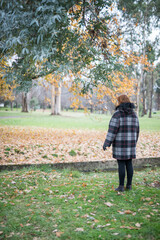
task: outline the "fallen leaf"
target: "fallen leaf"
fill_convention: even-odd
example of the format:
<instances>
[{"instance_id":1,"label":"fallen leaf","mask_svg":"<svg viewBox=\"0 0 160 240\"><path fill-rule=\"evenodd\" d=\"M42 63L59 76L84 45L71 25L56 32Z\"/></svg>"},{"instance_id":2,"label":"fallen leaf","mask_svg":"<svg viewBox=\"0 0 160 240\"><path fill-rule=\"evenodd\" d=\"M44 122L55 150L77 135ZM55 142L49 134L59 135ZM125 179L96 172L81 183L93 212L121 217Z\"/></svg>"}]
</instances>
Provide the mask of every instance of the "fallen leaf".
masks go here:
<instances>
[{"instance_id":1,"label":"fallen leaf","mask_svg":"<svg viewBox=\"0 0 160 240\"><path fill-rule=\"evenodd\" d=\"M148 197L149 198L145 198L144 200L149 201L152 199Z\"/></svg>"},{"instance_id":2,"label":"fallen leaf","mask_svg":"<svg viewBox=\"0 0 160 240\"><path fill-rule=\"evenodd\" d=\"M129 234L125 237L129 238L133 237Z\"/></svg>"},{"instance_id":3,"label":"fallen leaf","mask_svg":"<svg viewBox=\"0 0 160 240\"><path fill-rule=\"evenodd\" d=\"M83 232L85 230L82 228L76 228L76 230L74 231L79 232Z\"/></svg>"},{"instance_id":4,"label":"fallen leaf","mask_svg":"<svg viewBox=\"0 0 160 240\"><path fill-rule=\"evenodd\" d=\"M62 237L60 236L65 232L56 232L56 236L58 237Z\"/></svg>"},{"instance_id":5,"label":"fallen leaf","mask_svg":"<svg viewBox=\"0 0 160 240\"><path fill-rule=\"evenodd\" d=\"M122 216L124 213L125 212L119 211L118 211Z\"/></svg>"},{"instance_id":6,"label":"fallen leaf","mask_svg":"<svg viewBox=\"0 0 160 240\"><path fill-rule=\"evenodd\" d=\"M28 223L24 226L30 226L32 224Z\"/></svg>"},{"instance_id":7,"label":"fallen leaf","mask_svg":"<svg viewBox=\"0 0 160 240\"><path fill-rule=\"evenodd\" d=\"M125 210L124 213L127 214L132 214L134 213L130 210Z\"/></svg>"},{"instance_id":8,"label":"fallen leaf","mask_svg":"<svg viewBox=\"0 0 160 240\"><path fill-rule=\"evenodd\" d=\"M141 227L141 224L137 223L134 225L139 228Z\"/></svg>"},{"instance_id":9,"label":"fallen leaf","mask_svg":"<svg viewBox=\"0 0 160 240\"><path fill-rule=\"evenodd\" d=\"M104 195L100 195L100 198L105 198L105 196Z\"/></svg>"},{"instance_id":10,"label":"fallen leaf","mask_svg":"<svg viewBox=\"0 0 160 240\"><path fill-rule=\"evenodd\" d=\"M97 228L104 228L111 225L112 224L107 223L109 224L103 225L98 225Z\"/></svg>"},{"instance_id":11,"label":"fallen leaf","mask_svg":"<svg viewBox=\"0 0 160 240\"><path fill-rule=\"evenodd\" d=\"M113 206L115 204L113 204L109 202L107 202L103 203L109 207Z\"/></svg>"},{"instance_id":12,"label":"fallen leaf","mask_svg":"<svg viewBox=\"0 0 160 240\"><path fill-rule=\"evenodd\" d=\"M96 219L93 221L97 223L100 221Z\"/></svg>"},{"instance_id":13,"label":"fallen leaf","mask_svg":"<svg viewBox=\"0 0 160 240\"><path fill-rule=\"evenodd\" d=\"M68 199L74 199L75 197L72 193L69 197L68 195Z\"/></svg>"},{"instance_id":14,"label":"fallen leaf","mask_svg":"<svg viewBox=\"0 0 160 240\"><path fill-rule=\"evenodd\" d=\"M83 183L82 186L85 187L88 185L85 183Z\"/></svg>"}]
</instances>

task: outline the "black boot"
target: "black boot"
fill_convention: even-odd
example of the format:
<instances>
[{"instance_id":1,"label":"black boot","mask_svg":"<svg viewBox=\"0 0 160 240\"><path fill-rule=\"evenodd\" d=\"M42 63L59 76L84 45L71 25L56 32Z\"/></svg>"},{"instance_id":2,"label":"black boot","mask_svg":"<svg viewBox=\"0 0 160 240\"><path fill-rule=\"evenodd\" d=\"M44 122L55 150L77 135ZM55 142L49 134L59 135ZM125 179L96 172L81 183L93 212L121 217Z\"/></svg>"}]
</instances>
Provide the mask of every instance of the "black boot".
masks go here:
<instances>
[{"instance_id":1,"label":"black boot","mask_svg":"<svg viewBox=\"0 0 160 240\"><path fill-rule=\"evenodd\" d=\"M126 190L132 190L132 185L126 185Z\"/></svg>"},{"instance_id":2,"label":"black boot","mask_svg":"<svg viewBox=\"0 0 160 240\"><path fill-rule=\"evenodd\" d=\"M119 187L115 189L115 191L124 192L124 186L120 185L119 186Z\"/></svg>"}]
</instances>

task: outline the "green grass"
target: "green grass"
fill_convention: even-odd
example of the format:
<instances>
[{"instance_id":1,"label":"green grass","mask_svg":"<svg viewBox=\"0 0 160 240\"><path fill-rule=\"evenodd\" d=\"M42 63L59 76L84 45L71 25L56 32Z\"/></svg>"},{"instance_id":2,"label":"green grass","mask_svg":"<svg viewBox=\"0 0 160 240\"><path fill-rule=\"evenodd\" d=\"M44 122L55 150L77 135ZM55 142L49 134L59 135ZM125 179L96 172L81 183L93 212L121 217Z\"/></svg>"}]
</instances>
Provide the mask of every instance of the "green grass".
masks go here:
<instances>
[{"instance_id":1,"label":"green grass","mask_svg":"<svg viewBox=\"0 0 160 240\"><path fill-rule=\"evenodd\" d=\"M135 171L134 175L133 190L129 192L126 191L120 194L115 192L112 188L117 186L118 178L118 174L114 172L110 172L84 173L76 171L66 170L62 171L58 170L53 170L48 166L44 166L39 169L35 168L26 169L9 172L5 171L0 173L0 200L1 202L0 239L64 239L77 240L81 239L85 240L110 239L160 239L160 230L159 226L160 220L158 208L159 208L160 191L159 186L160 169L153 170L149 169L139 172Z\"/></svg>"},{"instance_id":2,"label":"green grass","mask_svg":"<svg viewBox=\"0 0 160 240\"><path fill-rule=\"evenodd\" d=\"M108 124L111 117L110 115L95 114L85 115L84 113L80 112L62 112L62 116L51 116L49 111L44 112L21 113L23 112L17 111L2 111L1 109L0 113L0 117L13 117L11 118L0 118L0 125L5 126L3 125L10 126L28 126L45 127L49 128L78 129L88 129L103 130L107 130L108 128ZM156 131L160 131L160 119L159 114L153 114L153 118L143 117L144 118L139 118L140 122L140 126L141 130Z\"/></svg>"},{"instance_id":3,"label":"green grass","mask_svg":"<svg viewBox=\"0 0 160 240\"><path fill-rule=\"evenodd\" d=\"M6 112L1 111L0 113L0 117L6 117L10 116L15 118L1 118L0 121L0 125L15 126L32 126L41 127L54 128L83 129L94 129L101 130L106 129L110 118L110 116L94 114L95 115L85 115L84 113L78 112L79 113L73 112L62 112L62 116L52 116L51 117L50 112L34 112L30 113L12 112Z\"/></svg>"}]
</instances>

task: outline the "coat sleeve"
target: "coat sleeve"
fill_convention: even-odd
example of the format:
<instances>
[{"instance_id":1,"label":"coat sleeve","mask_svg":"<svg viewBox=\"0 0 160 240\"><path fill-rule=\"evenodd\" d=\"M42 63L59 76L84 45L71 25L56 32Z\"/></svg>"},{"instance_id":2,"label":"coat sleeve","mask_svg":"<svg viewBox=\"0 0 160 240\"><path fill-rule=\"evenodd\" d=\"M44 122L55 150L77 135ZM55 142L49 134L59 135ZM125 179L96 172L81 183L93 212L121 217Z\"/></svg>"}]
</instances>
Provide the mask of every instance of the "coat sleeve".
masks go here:
<instances>
[{"instance_id":1,"label":"coat sleeve","mask_svg":"<svg viewBox=\"0 0 160 240\"><path fill-rule=\"evenodd\" d=\"M110 147L115 138L118 131L119 127L120 120L118 114L115 113L112 117L109 124L109 127L105 142L106 146L109 147Z\"/></svg>"}]
</instances>

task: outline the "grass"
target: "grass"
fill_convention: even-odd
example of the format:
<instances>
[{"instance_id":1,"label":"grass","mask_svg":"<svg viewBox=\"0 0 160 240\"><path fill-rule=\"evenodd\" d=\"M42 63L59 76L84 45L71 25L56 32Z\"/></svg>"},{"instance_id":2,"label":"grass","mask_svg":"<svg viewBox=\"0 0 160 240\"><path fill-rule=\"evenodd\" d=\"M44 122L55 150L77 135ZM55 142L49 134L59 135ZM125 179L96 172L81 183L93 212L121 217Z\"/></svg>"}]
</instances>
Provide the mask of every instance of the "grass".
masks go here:
<instances>
[{"instance_id":1,"label":"grass","mask_svg":"<svg viewBox=\"0 0 160 240\"><path fill-rule=\"evenodd\" d=\"M62 171L58 170L52 170L48 165L40 168L33 168L18 170L10 172L5 171L0 173L0 200L1 202L0 239L64 239L77 240L81 239L85 240L110 239L160 239L159 216L159 211L158 213L160 194L159 184L160 168L153 170L147 169L140 172L135 171L134 176L133 191L121 193L116 193L112 188L117 186L118 178L118 174L113 172L98 172L84 173L76 171L66 170Z\"/></svg>"},{"instance_id":2,"label":"grass","mask_svg":"<svg viewBox=\"0 0 160 240\"><path fill-rule=\"evenodd\" d=\"M0 117L4 117L0 119L0 125L5 126L3 125L10 126L31 126L52 128L75 129L88 129L103 130L107 130L108 128L109 121L111 117L110 115L95 114L85 115L84 113L80 112L62 112L62 116L51 116L49 111L43 112L22 113L19 111L2 111L1 109L0 113ZM140 126L141 130L154 131L160 131L160 119L159 114L153 114L153 118L143 117L144 118L139 118L140 122ZM5 118L7 117L12 117L10 118Z\"/></svg>"}]
</instances>

